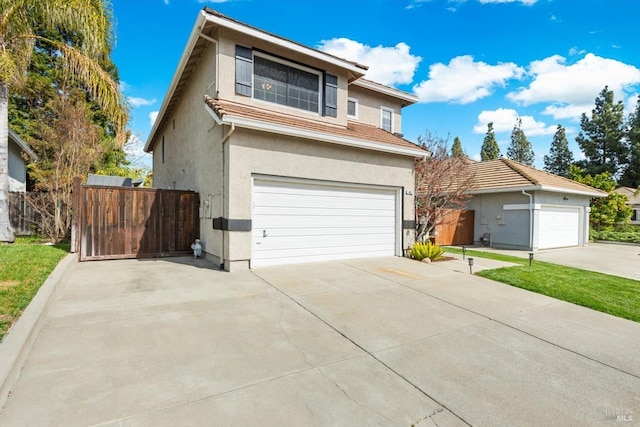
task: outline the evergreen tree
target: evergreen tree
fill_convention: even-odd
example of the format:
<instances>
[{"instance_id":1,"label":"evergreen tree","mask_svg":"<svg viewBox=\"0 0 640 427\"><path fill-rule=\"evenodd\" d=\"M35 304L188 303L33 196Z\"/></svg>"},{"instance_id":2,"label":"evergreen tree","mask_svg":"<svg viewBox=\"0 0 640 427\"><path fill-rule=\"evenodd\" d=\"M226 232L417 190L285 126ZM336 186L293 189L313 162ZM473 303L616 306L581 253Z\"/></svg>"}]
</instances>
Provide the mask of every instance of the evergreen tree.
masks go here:
<instances>
[{"instance_id":1,"label":"evergreen tree","mask_svg":"<svg viewBox=\"0 0 640 427\"><path fill-rule=\"evenodd\" d=\"M519 117L512 131L511 138L511 142L507 150L507 157L512 160L516 161L529 166L533 166L535 156L530 142L521 128L522 122Z\"/></svg>"},{"instance_id":2,"label":"evergreen tree","mask_svg":"<svg viewBox=\"0 0 640 427\"><path fill-rule=\"evenodd\" d=\"M594 175L604 172L608 172L614 177L621 172L620 167L626 164L626 160L628 149L624 141L623 112L624 107L621 101L614 103L614 93L606 86L595 100L595 105L590 119L583 113L581 119L581 131L576 139L586 159L577 163L589 174Z\"/></svg>"},{"instance_id":3,"label":"evergreen tree","mask_svg":"<svg viewBox=\"0 0 640 427\"><path fill-rule=\"evenodd\" d=\"M620 185L635 188L640 188L640 97L639 95L637 102L635 111L630 114L627 121L626 138L629 145L629 151L628 162L620 181Z\"/></svg>"},{"instance_id":4,"label":"evergreen tree","mask_svg":"<svg viewBox=\"0 0 640 427\"><path fill-rule=\"evenodd\" d=\"M568 141L566 138L565 130L562 125L558 124L557 129L551 144L549 155L544 155L544 169L549 172L560 176L567 177L569 172L569 168L573 161L573 155L569 148Z\"/></svg>"},{"instance_id":5,"label":"evergreen tree","mask_svg":"<svg viewBox=\"0 0 640 427\"><path fill-rule=\"evenodd\" d=\"M460 140L457 136L456 138L455 136L453 144L451 148L451 156L454 157L468 157L464 151Z\"/></svg>"},{"instance_id":6,"label":"evergreen tree","mask_svg":"<svg viewBox=\"0 0 640 427\"><path fill-rule=\"evenodd\" d=\"M108 54L113 39L110 3L103 0L78 0L71 2L67 0L3 0L0 4L0 45L2 54L0 56L0 241L7 242L15 241L9 220L7 197L9 188L8 167L8 132L9 128L8 113L10 91L22 85L30 63L36 41L44 38L38 34L39 30L54 33L64 31L81 42L75 45L55 40L47 40L50 44L56 47L56 54L61 66L77 79L102 107L114 125L114 136L119 142L124 143L124 129L128 120L128 112L119 87L110 74L105 71L100 61Z\"/></svg>"},{"instance_id":7,"label":"evergreen tree","mask_svg":"<svg viewBox=\"0 0 640 427\"><path fill-rule=\"evenodd\" d=\"M493 121L488 124L488 129L481 148L481 160L484 161L498 159L500 155L500 150L495 137L495 133L493 129Z\"/></svg>"}]
</instances>

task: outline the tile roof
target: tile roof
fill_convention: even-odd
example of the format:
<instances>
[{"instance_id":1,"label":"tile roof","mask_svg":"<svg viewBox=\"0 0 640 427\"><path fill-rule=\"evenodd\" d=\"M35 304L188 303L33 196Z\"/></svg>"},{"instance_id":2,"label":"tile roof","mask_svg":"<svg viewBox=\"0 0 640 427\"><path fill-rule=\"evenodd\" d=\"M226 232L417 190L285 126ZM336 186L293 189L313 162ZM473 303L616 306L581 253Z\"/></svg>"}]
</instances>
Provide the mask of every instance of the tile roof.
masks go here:
<instances>
[{"instance_id":1,"label":"tile roof","mask_svg":"<svg viewBox=\"0 0 640 427\"><path fill-rule=\"evenodd\" d=\"M333 135L358 140L415 150L423 150L426 156L428 152L417 145L401 137L374 126L352 121L348 121L346 126L339 125L316 120L303 118L252 106L242 104L227 100L215 99L205 95L204 100L207 106L223 121L227 117L239 117L254 120L261 122Z\"/></svg>"},{"instance_id":2,"label":"tile roof","mask_svg":"<svg viewBox=\"0 0 640 427\"><path fill-rule=\"evenodd\" d=\"M636 189L628 187L621 187L614 190L615 193L622 194L627 196L629 200L629 204L640 204L640 191Z\"/></svg>"},{"instance_id":3,"label":"tile roof","mask_svg":"<svg viewBox=\"0 0 640 427\"><path fill-rule=\"evenodd\" d=\"M543 190L560 192L565 191L595 196L606 196L606 193L591 187L560 176L556 175L504 158L494 160L470 163L468 166L475 175L475 185L472 193L486 193L492 190L503 191L510 189L521 189L525 187L538 187Z\"/></svg>"}]
</instances>

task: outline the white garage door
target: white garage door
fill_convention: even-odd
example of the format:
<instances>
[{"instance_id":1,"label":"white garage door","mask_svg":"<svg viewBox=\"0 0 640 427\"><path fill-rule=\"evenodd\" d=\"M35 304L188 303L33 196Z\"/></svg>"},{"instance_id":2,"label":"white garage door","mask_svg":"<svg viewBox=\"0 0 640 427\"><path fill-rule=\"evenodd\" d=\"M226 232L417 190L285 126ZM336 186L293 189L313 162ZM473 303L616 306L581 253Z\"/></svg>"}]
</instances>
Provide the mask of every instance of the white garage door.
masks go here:
<instances>
[{"instance_id":1,"label":"white garage door","mask_svg":"<svg viewBox=\"0 0 640 427\"><path fill-rule=\"evenodd\" d=\"M539 238L538 245L539 249L577 246L579 245L580 227L580 208L570 208L548 207L543 206L539 212Z\"/></svg>"},{"instance_id":2,"label":"white garage door","mask_svg":"<svg viewBox=\"0 0 640 427\"><path fill-rule=\"evenodd\" d=\"M262 179L256 179L253 186L252 267L271 265L367 257L394 256L396 252L396 233L398 226L396 208L396 190L384 189Z\"/></svg>"}]
</instances>

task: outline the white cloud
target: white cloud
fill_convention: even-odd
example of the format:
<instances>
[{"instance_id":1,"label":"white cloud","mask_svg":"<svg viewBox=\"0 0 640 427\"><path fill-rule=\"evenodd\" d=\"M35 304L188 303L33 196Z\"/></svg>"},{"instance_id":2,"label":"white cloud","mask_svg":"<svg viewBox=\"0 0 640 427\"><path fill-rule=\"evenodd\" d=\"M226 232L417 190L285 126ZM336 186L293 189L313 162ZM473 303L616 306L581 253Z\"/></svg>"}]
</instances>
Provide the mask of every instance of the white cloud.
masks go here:
<instances>
[{"instance_id":1,"label":"white cloud","mask_svg":"<svg viewBox=\"0 0 640 427\"><path fill-rule=\"evenodd\" d=\"M515 78L519 79L525 70L513 63L500 63L496 65L490 65L483 62L476 62L471 54L452 58L448 65L441 63L432 64L429 68L429 79L414 86L414 91L420 98L422 102L451 102L466 104L491 95L496 86L504 87L507 80Z\"/></svg>"},{"instance_id":2,"label":"white cloud","mask_svg":"<svg viewBox=\"0 0 640 427\"><path fill-rule=\"evenodd\" d=\"M128 102L133 108L137 108L141 106L147 106L155 104L157 102L156 99L147 99L139 97L127 97Z\"/></svg>"},{"instance_id":3,"label":"white cloud","mask_svg":"<svg viewBox=\"0 0 640 427\"><path fill-rule=\"evenodd\" d=\"M630 95L625 105L625 116L636 111L637 105L640 101L640 93L635 93L631 95Z\"/></svg>"},{"instance_id":4,"label":"white cloud","mask_svg":"<svg viewBox=\"0 0 640 427\"><path fill-rule=\"evenodd\" d=\"M135 135L131 135L126 143L123 148L124 151L132 162L147 154L143 151L144 143L139 137Z\"/></svg>"},{"instance_id":5,"label":"white cloud","mask_svg":"<svg viewBox=\"0 0 640 427\"><path fill-rule=\"evenodd\" d=\"M474 127L474 133L483 134L487 132L487 123L492 122L495 133L500 133L511 132L516 124L519 117L522 121L521 128L528 137L542 135L554 135L556 128L555 126L548 126L543 122L536 121L532 116L519 116L516 110L501 108L493 111L483 110L478 116L478 122Z\"/></svg>"},{"instance_id":6,"label":"white cloud","mask_svg":"<svg viewBox=\"0 0 640 427\"><path fill-rule=\"evenodd\" d=\"M528 68L528 73L533 79L528 87L523 87L506 95L509 100L526 105L545 102L554 104L545 108L545 114L550 114L556 119L577 118L581 113L590 111L597 96L606 85L613 90L617 98L625 98L625 93L631 90L640 83L640 69L613 59L603 58L588 52L582 59L571 65L566 65L566 58L559 55L554 55L542 60L532 62Z\"/></svg>"},{"instance_id":7,"label":"white cloud","mask_svg":"<svg viewBox=\"0 0 640 427\"><path fill-rule=\"evenodd\" d=\"M582 49L580 49L576 46L570 48L568 54L571 56L582 55L586 53L586 50Z\"/></svg>"},{"instance_id":8,"label":"white cloud","mask_svg":"<svg viewBox=\"0 0 640 427\"><path fill-rule=\"evenodd\" d=\"M152 128L158 116L159 112L160 111L154 111L150 113L149 112L150 125Z\"/></svg>"},{"instance_id":9,"label":"white cloud","mask_svg":"<svg viewBox=\"0 0 640 427\"><path fill-rule=\"evenodd\" d=\"M369 79L386 85L405 84L411 83L416 69L422 57L411 55L409 45L401 42L392 47L378 46L372 47L347 38L337 38L329 40L322 40L319 46L320 50L339 57L365 65L369 67L365 77Z\"/></svg>"},{"instance_id":10,"label":"white cloud","mask_svg":"<svg viewBox=\"0 0 640 427\"><path fill-rule=\"evenodd\" d=\"M481 154L479 153L477 153L472 156L472 159L479 162L480 160L481 162Z\"/></svg>"}]
</instances>

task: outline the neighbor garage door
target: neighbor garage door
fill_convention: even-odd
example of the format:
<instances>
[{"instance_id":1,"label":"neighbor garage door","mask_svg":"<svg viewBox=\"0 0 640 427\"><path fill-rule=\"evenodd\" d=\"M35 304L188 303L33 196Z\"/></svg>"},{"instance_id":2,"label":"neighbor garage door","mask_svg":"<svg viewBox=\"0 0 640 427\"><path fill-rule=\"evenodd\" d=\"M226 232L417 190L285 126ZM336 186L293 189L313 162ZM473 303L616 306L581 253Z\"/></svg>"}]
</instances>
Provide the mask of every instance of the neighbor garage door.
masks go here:
<instances>
[{"instance_id":1,"label":"neighbor garage door","mask_svg":"<svg viewBox=\"0 0 640 427\"><path fill-rule=\"evenodd\" d=\"M549 207L542 206L539 212L539 238L538 245L539 249L576 246L579 246L580 226L580 208L571 208Z\"/></svg>"},{"instance_id":2,"label":"neighbor garage door","mask_svg":"<svg viewBox=\"0 0 640 427\"><path fill-rule=\"evenodd\" d=\"M287 181L263 179L255 179L253 188L252 267L271 265L368 257L392 256L396 254L397 232L398 228L396 190L361 186L352 186L299 181Z\"/></svg>"}]
</instances>

